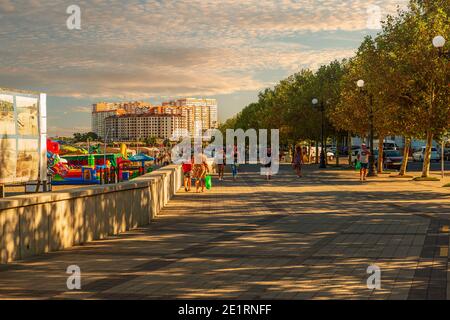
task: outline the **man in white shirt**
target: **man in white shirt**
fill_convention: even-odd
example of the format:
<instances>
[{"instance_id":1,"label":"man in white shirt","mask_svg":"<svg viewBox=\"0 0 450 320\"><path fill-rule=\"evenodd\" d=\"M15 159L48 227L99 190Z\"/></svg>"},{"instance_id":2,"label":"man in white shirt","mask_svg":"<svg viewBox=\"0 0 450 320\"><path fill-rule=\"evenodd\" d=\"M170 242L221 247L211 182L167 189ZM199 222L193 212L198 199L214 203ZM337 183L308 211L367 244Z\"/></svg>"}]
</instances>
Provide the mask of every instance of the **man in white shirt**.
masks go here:
<instances>
[{"instance_id":1,"label":"man in white shirt","mask_svg":"<svg viewBox=\"0 0 450 320\"><path fill-rule=\"evenodd\" d=\"M370 152L367 147L364 143L361 145L361 149L358 154L358 159L361 165L360 172L360 179L361 181L365 181L367 176L367 171L368 169Z\"/></svg>"}]
</instances>

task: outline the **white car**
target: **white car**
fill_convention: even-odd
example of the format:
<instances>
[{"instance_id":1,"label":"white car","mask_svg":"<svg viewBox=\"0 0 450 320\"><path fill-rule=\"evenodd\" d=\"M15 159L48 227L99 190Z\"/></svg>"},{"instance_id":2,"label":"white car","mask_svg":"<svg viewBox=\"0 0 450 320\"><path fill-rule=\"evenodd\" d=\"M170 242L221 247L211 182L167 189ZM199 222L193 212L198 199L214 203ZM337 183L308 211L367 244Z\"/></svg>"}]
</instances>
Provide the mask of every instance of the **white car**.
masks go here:
<instances>
[{"instance_id":1,"label":"white car","mask_svg":"<svg viewBox=\"0 0 450 320\"><path fill-rule=\"evenodd\" d=\"M422 147L419 151L413 153L413 161L419 161L419 162L424 160L424 156L426 147ZM437 149L438 148L432 147L431 152L431 158L430 156L431 161L435 161L437 162L441 160L441 156Z\"/></svg>"}]
</instances>

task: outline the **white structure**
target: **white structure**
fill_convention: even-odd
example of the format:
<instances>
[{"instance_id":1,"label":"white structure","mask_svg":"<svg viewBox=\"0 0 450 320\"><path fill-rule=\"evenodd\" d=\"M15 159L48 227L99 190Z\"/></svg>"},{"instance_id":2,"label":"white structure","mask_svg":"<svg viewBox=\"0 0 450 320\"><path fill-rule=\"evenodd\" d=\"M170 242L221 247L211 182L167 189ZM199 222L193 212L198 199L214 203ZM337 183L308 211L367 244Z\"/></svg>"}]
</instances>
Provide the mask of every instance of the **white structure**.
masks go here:
<instances>
[{"instance_id":1,"label":"white structure","mask_svg":"<svg viewBox=\"0 0 450 320\"><path fill-rule=\"evenodd\" d=\"M17 183L22 183L34 181L47 181L47 170L46 139L47 135L46 94L35 93L16 90L0 89L0 184Z\"/></svg>"}]
</instances>

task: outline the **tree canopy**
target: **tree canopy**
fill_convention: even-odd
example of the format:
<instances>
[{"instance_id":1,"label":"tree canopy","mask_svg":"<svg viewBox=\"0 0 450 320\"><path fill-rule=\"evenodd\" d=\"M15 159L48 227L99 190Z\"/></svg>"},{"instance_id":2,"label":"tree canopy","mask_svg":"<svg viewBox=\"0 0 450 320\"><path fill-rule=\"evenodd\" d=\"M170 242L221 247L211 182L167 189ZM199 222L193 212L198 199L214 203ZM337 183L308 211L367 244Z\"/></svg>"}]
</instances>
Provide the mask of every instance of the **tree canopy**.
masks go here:
<instances>
[{"instance_id":1,"label":"tree canopy","mask_svg":"<svg viewBox=\"0 0 450 320\"><path fill-rule=\"evenodd\" d=\"M426 139L427 145L423 171L423 176L428 176L430 152L433 139L439 139L448 128L450 117L450 82L449 61L433 46L432 39L439 34L450 40L450 0L410 0L407 10L399 10L395 16L388 16L383 23L382 31L375 37L366 37L361 44L355 56L343 61L333 61L315 71L304 69L282 80L273 88L266 89L259 94L258 101L250 104L234 117L225 122L220 129L280 129L280 138L283 144L302 140L319 140L321 128L321 119L320 108L314 108L311 102L314 97L325 107L325 136L337 136L349 133L366 137L372 115L374 129L378 137L383 138L389 135L402 135L408 138ZM364 93L356 87L357 80L365 80Z\"/></svg>"}]
</instances>

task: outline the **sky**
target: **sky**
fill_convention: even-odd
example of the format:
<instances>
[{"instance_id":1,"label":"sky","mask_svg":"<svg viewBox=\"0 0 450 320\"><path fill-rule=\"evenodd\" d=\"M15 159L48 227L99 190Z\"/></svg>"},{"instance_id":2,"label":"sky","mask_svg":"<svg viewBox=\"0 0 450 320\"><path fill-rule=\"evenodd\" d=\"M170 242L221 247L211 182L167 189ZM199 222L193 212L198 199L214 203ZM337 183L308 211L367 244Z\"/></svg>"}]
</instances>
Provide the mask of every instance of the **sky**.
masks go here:
<instances>
[{"instance_id":1,"label":"sky","mask_svg":"<svg viewBox=\"0 0 450 320\"><path fill-rule=\"evenodd\" d=\"M273 86L282 79L304 68L314 69L333 60L352 57L365 35L376 35L380 27L379 21L389 14L394 14L399 6L403 8L408 0L170 0L91 0L87 1L63 0L0 0L0 87L38 91L48 93L48 130L50 135L71 135L75 132L90 132L91 104L100 101L118 101L141 100L154 103L182 97L205 97L219 99L219 121L224 121L238 112L248 104L257 100L258 92ZM73 11L66 11L73 4L80 8L80 29L75 29Z\"/></svg>"}]
</instances>

